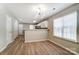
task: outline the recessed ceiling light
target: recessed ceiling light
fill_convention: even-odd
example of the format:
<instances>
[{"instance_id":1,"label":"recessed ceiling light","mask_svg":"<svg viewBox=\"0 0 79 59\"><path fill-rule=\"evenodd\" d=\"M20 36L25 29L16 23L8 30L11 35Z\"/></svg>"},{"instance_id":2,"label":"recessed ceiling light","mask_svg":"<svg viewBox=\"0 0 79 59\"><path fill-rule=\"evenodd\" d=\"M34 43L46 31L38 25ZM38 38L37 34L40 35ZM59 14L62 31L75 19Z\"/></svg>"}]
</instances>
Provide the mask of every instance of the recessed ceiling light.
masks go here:
<instances>
[{"instance_id":1,"label":"recessed ceiling light","mask_svg":"<svg viewBox=\"0 0 79 59\"><path fill-rule=\"evenodd\" d=\"M35 21L34 19L33 23L37 22Z\"/></svg>"}]
</instances>

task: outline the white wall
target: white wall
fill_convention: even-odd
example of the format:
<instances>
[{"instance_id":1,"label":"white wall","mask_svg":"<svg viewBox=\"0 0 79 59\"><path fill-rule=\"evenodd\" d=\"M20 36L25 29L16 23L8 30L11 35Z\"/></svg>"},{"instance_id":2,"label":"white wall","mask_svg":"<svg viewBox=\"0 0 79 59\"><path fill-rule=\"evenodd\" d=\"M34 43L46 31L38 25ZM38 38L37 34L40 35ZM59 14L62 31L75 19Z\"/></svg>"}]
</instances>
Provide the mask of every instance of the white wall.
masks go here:
<instances>
[{"instance_id":1,"label":"white wall","mask_svg":"<svg viewBox=\"0 0 79 59\"><path fill-rule=\"evenodd\" d=\"M45 28L46 27L47 29L48 25L48 21L44 21L40 23L36 26L40 26Z\"/></svg>"},{"instance_id":2,"label":"white wall","mask_svg":"<svg viewBox=\"0 0 79 59\"><path fill-rule=\"evenodd\" d=\"M18 35L19 28L19 24L17 20L11 16L10 15L6 15L6 19L7 23L6 21L6 26L7 32L6 30L7 34L6 33L7 37L7 42L8 44L14 41L14 40Z\"/></svg>"},{"instance_id":3,"label":"white wall","mask_svg":"<svg viewBox=\"0 0 79 59\"><path fill-rule=\"evenodd\" d=\"M0 51L2 51L5 47L7 43L6 42L6 20L5 16L6 14L3 8L2 7L1 3L0 5Z\"/></svg>"},{"instance_id":4,"label":"white wall","mask_svg":"<svg viewBox=\"0 0 79 59\"><path fill-rule=\"evenodd\" d=\"M14 39L18 36L19 32L19 23L18 22L14 17L12 21L13 21L12 25L13 23L13 39Z\"/></svg>"},{"instance_id":5,"label":"white wall","mask_svg":"<svg viewBox=\"0 0 79 59\"><path fill-rule=\"evenodd\" d=\"M8 44L9 44L14 41L14 40L18 35L18 24L19 24L17 20L10 14L4 9L2 4L0 4L0 52L6 48Z\"/></svg>"},{"instance_id":6,"label":"white wall","mask_svg":"<svg viewBox=\"0 0 79 59\"><path fill-rule=\"evenodd\" d=\"M35 25L29 24L23 24L23 30L34 30L35 29Z\"/></svg>"},{"instance_id":7,"label":"white wall","mask_svg":"<svg viewBox=\"0 0 79 59\"><path fill-rule=\"evenodd\" d=\"M29 24L23 24L23 29L25 30L29 30Z\"/></svg>"},{"instance_id":8,"label":"white wall","mask_svg":"<svg viewBox=\"0 0 79 59\"><path fill-rule=\"evenodd\" d=\"M6 15L6 34L7 38L6 36L7 42L7 44L11 43L13 41L12 37L13 39L12 34L12 30L13 32L12 25L12 18L8 15Z\"/></svg>"}]
</instances>

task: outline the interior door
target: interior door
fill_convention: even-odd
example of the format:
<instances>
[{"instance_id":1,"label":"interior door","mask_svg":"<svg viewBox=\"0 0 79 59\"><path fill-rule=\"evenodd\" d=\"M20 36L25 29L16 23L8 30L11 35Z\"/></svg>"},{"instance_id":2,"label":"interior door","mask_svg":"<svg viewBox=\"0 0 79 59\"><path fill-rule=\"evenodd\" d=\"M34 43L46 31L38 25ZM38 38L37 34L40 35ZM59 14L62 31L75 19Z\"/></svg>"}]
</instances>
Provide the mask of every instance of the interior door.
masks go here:
<instances>
[{"instance_id":1,"label":"interior door","mask_svg":"<svg viewBox=\"0 0 79 59\"><path fill-rule=\"evenodd\" d=\"M19 35L23 35L23 24L19 24Z\"/></svg>"}]
</instances>

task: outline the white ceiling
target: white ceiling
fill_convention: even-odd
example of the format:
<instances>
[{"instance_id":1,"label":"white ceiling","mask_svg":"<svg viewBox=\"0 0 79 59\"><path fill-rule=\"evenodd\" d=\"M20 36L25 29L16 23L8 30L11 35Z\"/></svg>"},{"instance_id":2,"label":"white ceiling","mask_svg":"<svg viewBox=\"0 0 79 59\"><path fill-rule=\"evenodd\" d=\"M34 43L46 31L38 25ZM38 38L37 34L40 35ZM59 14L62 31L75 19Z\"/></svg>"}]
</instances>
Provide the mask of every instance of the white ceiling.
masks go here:
<instances>
[{"instance_id":1,"label":"white ceiling","mask_svg":"<svg viewBox=\"0 0 79 59\"><path fill-rule=\"evenodd\" d=\"M42 20L46 17L50 17L49 16L54 14L70 6L71 5L73 4L69 3L47 3L43 4L39 3L7 3L9 4L5 4L5 7L16 17L22 22L27 23L33 23L33 19L34 20L37 22L41 21ZM40 15L38 15L39 13L40 12ZM52 9L55 8L55 10ZM39 9L40 7L40 10Z\"/></svg>"}]
</instances>

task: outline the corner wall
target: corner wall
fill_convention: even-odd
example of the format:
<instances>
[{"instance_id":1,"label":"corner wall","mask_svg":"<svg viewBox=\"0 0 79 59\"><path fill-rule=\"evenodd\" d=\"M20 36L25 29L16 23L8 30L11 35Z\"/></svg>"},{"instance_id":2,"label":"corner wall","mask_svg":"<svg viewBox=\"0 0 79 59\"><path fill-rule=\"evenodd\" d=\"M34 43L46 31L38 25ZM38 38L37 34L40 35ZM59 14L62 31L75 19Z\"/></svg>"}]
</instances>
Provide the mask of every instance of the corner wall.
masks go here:
<instances>
[{"instance_id":1,"label":"corner wall","mask_svg":"<svg viewBox=\"0 0 79 59\"><path fill-rule=\"evenodd\" d=\"M7 46L9 44L14 41L14 40L18 35L18 31L19 33L18 29L19 27L18 26L19 24L16 18L15 18L10 14L8 13L10 12L6 12L8 11L4 8L3 4L0 4L0 52L4 50ZM7 18L7 16L8 16L8 17ZM13 26L10 26L11 25ZM12 28L12 29L11 30L11 28ZM12 37L11 38L11 36L12 36Z\"/></svg>"},{"instance_id":2,"label":"corner wall","mask_svg":"<svg viewBox=\"0 0 79 59\"><path fill-rule=\"evenodd\" d=\"M52 41L60 45L73 51L75 51L77 49L75 47L78 45L74 43L63 39L59 38L53 36L53 20L59 17L61 17L70 13L76 10L79 10L79 4L76 4L72 6L54 15L48 19L48 25L50 32L49 30L49 35L50 41ZM78 38L78 40L79 40L79 39ZM77 51L78 51L79 50L77 50Z\"/></svg>"},{"instance_id":3,"label":"corner wall","mask_svg":"<svg viewBox=\"0 0 79 59\"><path fill-rule=\"evenodd\" d=\"M6 14L4 9L3 8L2 4L0 4L0 51L2 51L5 47L7 43L6 40L6 21L5 18L6 20L5 16Z\"/></svg>"}]
</instances>

